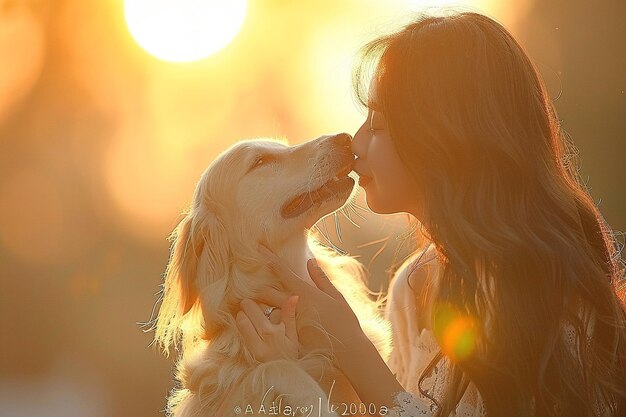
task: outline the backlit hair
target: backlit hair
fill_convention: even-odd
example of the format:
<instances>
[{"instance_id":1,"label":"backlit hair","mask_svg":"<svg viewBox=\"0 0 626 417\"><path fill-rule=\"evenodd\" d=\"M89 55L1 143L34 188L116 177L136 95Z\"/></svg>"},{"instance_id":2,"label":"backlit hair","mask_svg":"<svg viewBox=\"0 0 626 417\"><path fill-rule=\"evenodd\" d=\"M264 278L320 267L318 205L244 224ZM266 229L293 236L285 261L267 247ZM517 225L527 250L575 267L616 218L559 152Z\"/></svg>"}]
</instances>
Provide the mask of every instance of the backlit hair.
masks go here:
<instances>
[{"instance_id":1,"label":"backlit hair","mask_svg":"<svg viewBox=\"0 0 626 417\"><path fill-rule=\"evenodd\" d=\"M444 399L439 401L439 415L447 416L455 407L470 381L478 388L489 416L598 416L603 408L610 408L613 416L626 415L626 311L623 295L624 270L615 237L578 178L574 147L565 137L541 77L523 49L501 24L485 16L468 11L435 17L423 15L399 31L366 44L354 73L354 87L362 105L384 112L393 144L416 182L424 212L420 222L440 255L441 270L431 304L473 319L474 350L465 358L449 356L452 377ZM374 63L375 99L368 94L368 65ZM434 314L430 321L439 342L442 346L439 317ZM440 353L426 373L443 357Z\"/></svg>"}]
</instances>

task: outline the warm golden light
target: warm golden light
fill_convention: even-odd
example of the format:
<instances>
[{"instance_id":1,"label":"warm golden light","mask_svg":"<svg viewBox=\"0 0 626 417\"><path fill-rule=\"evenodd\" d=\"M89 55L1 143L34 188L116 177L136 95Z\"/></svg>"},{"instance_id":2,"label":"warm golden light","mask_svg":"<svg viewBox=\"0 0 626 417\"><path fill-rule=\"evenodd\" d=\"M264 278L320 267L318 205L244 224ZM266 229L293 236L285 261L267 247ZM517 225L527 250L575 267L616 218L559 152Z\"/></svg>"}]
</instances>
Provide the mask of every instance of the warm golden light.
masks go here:
<instances>
[{"instance_id":1,"label":"warm golden light","mask_svg":"<svg viewBox=\"0 0 626 417\"><path fill-rule=\"evenodd\" d=\"M467 358L474 352L476 341L476 327L475 320L471 317L461 314L451 307L447 305L438 305L434 311L434 330L440 341L443 352L451 359L455 361L459 361Z\"/></svg>"},{"instance_id":2,"label":"warm golden light","mask_svg":"<svg viewBox=\"0 0 626 417\"><path fill-rule=\"evenodd\" d=\"M125 0L125 18L130 32L137 42L149 53L162 60L174 62L187 62L196 61L207 57L220 50L233 40L242 26L246 12L246 0Z\"/></svg>"},{"instance_id":3,"label":"warm golden light","mask_svg":"<svg viewBox=\"0 0 626 417\"><path fill-rule=\"evenodd\" d=\"M45 56L45 41L44 28L30 8L24 4L18 3L10 8L10 13L0 8L0 125L5 118L9 117L15 106L30 93L41 73ZM0 6L7 6L1 2Z\"/></svg>"}]
</instances>

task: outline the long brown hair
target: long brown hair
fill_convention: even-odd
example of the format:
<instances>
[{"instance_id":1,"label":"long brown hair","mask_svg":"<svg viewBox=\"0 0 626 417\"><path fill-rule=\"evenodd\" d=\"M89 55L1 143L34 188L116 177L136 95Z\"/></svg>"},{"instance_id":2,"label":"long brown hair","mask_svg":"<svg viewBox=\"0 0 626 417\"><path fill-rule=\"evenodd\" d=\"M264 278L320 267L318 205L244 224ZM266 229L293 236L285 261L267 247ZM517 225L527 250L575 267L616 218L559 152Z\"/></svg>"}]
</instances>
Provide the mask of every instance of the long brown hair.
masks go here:
<instances>
[{"instance_id":1,"label":"long brown hair","mask_svg":"<svg viewBox=\"0 0 626 417\"><path fill-rule=\"evenodd\" d=\"M396 33L374 40L362 49L362 57L353 74L356 93L362 104L385 113L393 143L415 180L425 211L420 221L440 255L441 271L432 302L443 311L471 318L471 354L455 357L451 351L443 351L450 364L450 378L446 394L439 400L438 415L447 416L456 406L470 381L477 387L489 416L592 416L609 409L612 415L626 415L626 309L623 297L624 270L616 239L578 178L574 149L561 127L541 76L520 45L502 25L488 17L471 12L456 12L443 16L422 16ZM439 344L444 345L441 327L447 321L437 316L437 307L431 321ZM374 62L375 103L369 95L368 67Z\"/></svg>"}]
</instances>

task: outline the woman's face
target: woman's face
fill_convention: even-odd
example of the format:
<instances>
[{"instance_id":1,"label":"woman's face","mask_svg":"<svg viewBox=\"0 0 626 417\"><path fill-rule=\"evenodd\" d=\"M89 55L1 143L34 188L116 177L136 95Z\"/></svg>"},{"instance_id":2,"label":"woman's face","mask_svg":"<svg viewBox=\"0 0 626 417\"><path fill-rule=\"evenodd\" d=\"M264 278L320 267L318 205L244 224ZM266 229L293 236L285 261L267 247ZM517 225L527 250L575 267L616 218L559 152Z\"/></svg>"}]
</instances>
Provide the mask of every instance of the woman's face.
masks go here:
<instances>
[{"instance_id":1,"label":"woman's face","mask_svg":"<svg viewBox=\"0 0 626 417\"><path fill-rule=\"evenodd\" d=\"M406 212L418 217L417 197L415 185L408 171L402 162L389 135L386 119L382 113L370 109L367 118L363 124L353 136L352 151L357 157L354 168L360 178L359 182L366 192L366 201L369 208L375 213L386 214Z\"/></svg>"}]
</instances>

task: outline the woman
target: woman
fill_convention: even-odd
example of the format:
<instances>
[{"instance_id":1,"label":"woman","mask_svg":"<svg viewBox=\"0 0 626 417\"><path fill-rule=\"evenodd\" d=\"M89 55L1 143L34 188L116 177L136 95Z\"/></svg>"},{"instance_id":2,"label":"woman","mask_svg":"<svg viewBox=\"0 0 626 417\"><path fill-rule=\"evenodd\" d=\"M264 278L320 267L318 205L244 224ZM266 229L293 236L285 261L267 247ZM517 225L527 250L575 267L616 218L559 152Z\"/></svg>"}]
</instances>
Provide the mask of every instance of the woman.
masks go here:
<instances>
[{"instance_id":1,"label":"woman","mask_svg":"<svg viewBox=\"0 0 626 417\"><path fill-rule=\"evenodd\" d=\"M626 416L626 319L623 283L624 272L613 235L579 181L555 111L538 72L520 46L502 25L480 14L463 12L443 17L423 16L396 33L364 46L364 59L354 72L357 95L369 109L368 118L354 136L355 169L366 192L367 205L377 213L407 212L419 221L436 257L429 269L415 262L407 280L392 283L394 296L414 290L418 308L410 325L421 331L420 344L434 341L438 351L420 371L417 386L403 387L360 330L353 312L319 269L308 269L318 288L305 285L270 253L266 254L287 292L267 291L257 301L281 307L282 322L275 327L275 338L262 340L254 329L267 324L249 318L259 316L260 307L250 299L243 302L239 325L249 348L269 361L274 342L290 347L295 356L303 337L294 333L294 293L299 296L298 308L315 305L327 330L338 339L335 361L353 383L363 403L393 406L390 414L423 415L556 416ZM368 90L364 70L371 61L377 64ZM433 383L433 374L441 370L443 377ZM395 363L394 368L406 367L409 363ZM406 330L393 323L397 333ZM387 307L394 310L393 296Z\"/></svg>"}]
</instances>

